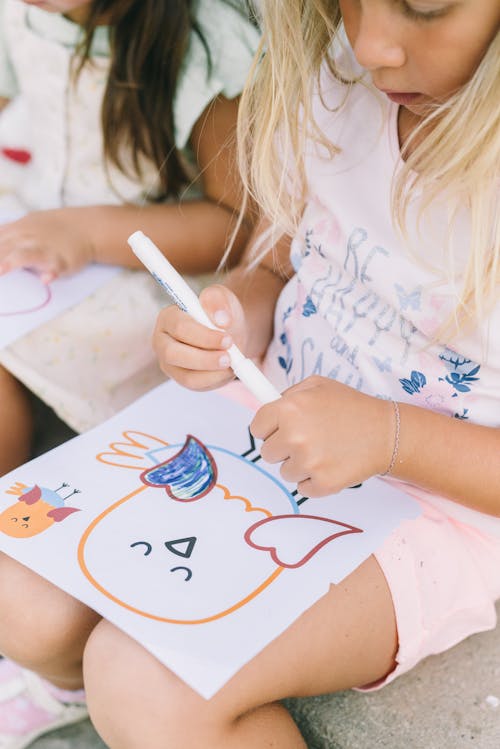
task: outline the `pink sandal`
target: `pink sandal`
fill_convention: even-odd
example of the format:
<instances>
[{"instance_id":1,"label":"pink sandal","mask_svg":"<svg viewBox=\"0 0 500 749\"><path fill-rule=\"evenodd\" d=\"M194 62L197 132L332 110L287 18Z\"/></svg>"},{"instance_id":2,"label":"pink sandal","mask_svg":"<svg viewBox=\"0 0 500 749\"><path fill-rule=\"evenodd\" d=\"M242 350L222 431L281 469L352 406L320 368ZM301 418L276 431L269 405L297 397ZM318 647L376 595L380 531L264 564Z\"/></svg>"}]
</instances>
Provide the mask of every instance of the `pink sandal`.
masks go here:
<instances>
[{"instance_id":1,"label":"pink sandal","mask_svg":"<svg viewBox=\"0 0 500 749\"><path fill-rule=\"evenodd\" d=\"M25 670L3 657L0 661L0 749L25 749L39 736L61 727L81 721L89 715L84 701L74 701L66 702L57 698L57 693L84 699L83 691L68 693L52 688L34 673Z\"/></svg>"}]
</instances>

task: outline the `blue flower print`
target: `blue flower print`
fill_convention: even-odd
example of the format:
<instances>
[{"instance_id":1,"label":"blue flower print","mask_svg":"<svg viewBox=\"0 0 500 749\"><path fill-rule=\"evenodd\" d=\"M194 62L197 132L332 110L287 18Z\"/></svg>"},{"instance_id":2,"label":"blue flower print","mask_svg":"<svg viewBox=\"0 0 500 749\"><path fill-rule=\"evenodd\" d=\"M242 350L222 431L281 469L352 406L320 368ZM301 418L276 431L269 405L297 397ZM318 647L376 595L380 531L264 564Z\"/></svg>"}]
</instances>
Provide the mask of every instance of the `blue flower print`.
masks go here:
<instances>
[{"instance_id":1,"label":"blue flower print","mask_svg":"<svg viewBox=\"0 0 500 749\"><path fill-rule=\"evenodd\" d=\"M420 392L421 388L425 386L427 382L426 378L424 374L413 369L409 379L404 378L399 380L403 388L409 395L413 395Z\"/></svg>"},{"instance_id":2,"label":"blue flower print","mask_svg":"<svg viewBox=\"0 0 500 749\"><path fill-rule=\"evenodd\" d=\"M317 309L310 296L308 296L304 305L303 304L302 314L304 317L308 317L312 315L317 313Z\"/></svg>"},{"instance_id":3,"label":"blue flower print","mask_svg":"<svg viewBox=\"0 0 500 749\"><path fill-rule=\"evenodd\" d=\"M278 356L278 362L280 367L285 370L286 374L290 374L289 373L293 364L293 358L291 355L291 348L288 342L287 337L285 332L280 335L280 341L286 348L286 356Z\"/></svg>"},{"instance_id":4,"label":"blue flower print","mask_svg":"<svg viewBox=\"0 0 500 749\"><path fill-rule=\"evenodd\" d=\"M326 256L322 249L321 244L317 245L312 243L312 237L314 233L313 229L308 229L305 233L305 248L304 256L306 257L314 251L318 253L321 257L325 258Z\"/></svg>"},{"instance_id":5,"label":"blue flower print","mask_svg":"<svg viewBox=\"0 0 500 749\"><path fill-rule=\"evenodd\" d=\"M305 247L304 256L308 256L311 252L312 248L311 238L313 233L312 229L307 229L305 233L305 237L304 239L305 243Z\"/></svg>"},{"instance_id":6,"label":"blue flower print","mask_svg":"<svg viewBox=\"0 0 500 749\"><path fill-rule=\"evenodd\" d=\"M474 376L481 369L479 364L466 374L462 374L457 372L452 372L444 378L439 378L441 382L444 380L451 384L453 388L459 392L470 392L471 389L468 383L474 382L479 380L479 377ZM455 393L453 397L457 397Z\"/></svg>"},{"instance_id":7,"label":"blue flower print","mask_svg":"<svg viewBox=\"0 0 500 749\"><path fill-rule=\"evenodd\" d=\"M468 420L469 418L468 414L469 410L468 408L463 408L461 414L457 413L454 414L454 418L461 420Z\"/></svg>"},{"instance_id":8,"label":"blue flower print","mask_svg":"<svg viewBox=\"0 0 500 749\"><path fill-rule=\"evenodd\" d=\"M471 391L470 384L480 379L477 375L480 369L480 365L478 365L472 360L457 353L447 347L439 357L448 370L449 374L438 380L448 382L455 390L453 397L457 397L457 393L465 393Z\"/></svg>"}]
</instances>

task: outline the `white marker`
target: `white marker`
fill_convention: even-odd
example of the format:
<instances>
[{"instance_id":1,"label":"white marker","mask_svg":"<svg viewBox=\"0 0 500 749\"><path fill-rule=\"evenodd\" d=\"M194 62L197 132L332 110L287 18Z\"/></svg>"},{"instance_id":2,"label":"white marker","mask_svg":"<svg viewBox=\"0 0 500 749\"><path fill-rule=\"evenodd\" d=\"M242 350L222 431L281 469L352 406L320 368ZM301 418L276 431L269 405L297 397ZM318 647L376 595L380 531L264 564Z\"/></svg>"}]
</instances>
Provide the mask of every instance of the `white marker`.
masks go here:
<instances>
[{"instance_id":1,"label":"white marker","mask_svg":"<svg viewBox=\"0 0 500 749\"><path fill-rule=\"evenodd\" d=\"M211 321L202 307L196 294L151 240L141 231L137 231L129 237L128 242L134 253L145 266L156 280L168 293L180 309L186 312L195 320L210 329L219 330ZM244 356L237 346L233 344L227 351L230 358L231 366L235 374L261 403L265 404L277 400L280 396L279 392L263 374L254 362Z\"/></svg>"}]
</instances>

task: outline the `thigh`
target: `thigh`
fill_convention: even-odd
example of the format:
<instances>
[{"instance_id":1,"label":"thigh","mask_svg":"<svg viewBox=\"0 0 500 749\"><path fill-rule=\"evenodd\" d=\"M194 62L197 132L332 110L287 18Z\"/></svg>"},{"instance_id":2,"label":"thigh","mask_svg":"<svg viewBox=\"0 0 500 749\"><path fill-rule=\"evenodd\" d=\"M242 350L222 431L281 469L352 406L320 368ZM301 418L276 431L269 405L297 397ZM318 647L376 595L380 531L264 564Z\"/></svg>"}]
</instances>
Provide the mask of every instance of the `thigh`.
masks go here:
<instances>
[{"instance_id":1,"label":"thigh","mask_svg":"<svg viewBox=\"0 0 500 749\"><path fill-rule=\"evenodd\" d=\"M0 652L27 667L37 669L38 665L68 652L75 652L80 659L85 642L91 630L100 619L96 613L28 568L5 554L0 553L0 610L2 614L0 618Z\"/></svg>"},{"instance_id":2,"label":"thigh","mask_svg":"<svg viewBox=\"0 0 500 749\"><path fill-rule=\"evenodd\" d=\"M398 643L395 615L390 591L383 573L374 557L370 557L340 584L331 586L328 593L302 615L279 637L237 673L216 697L222 702L233 703L237 712L250 709L260 704L292 696L309 696L342 690L372 683L382 678L394 668Z\"/></svg>"},{"instance_id":3,"label":"thigh","mask_svg":"<svg viewBox=\"0 0 500 749\"><path fill-rule=\"evenodd\" d=\"M0 475L3 475L29 459L33 427L32 411L28 393L10 372L0 365L0 401L1 405L0 428Z\"/></svg>"},{"instance_id":4,"label":"thigh","mask_svg":"<svg viewBox=\"0 0 500 749\"><path fill-rule=\"evenodd\" d=\"M127 717L138 712L137 702L142 703L140 712L147 726L158 720L164 721L164 731L171 732L173 722L201 730L215 722L231 721L255 708L289 696L313 695L367 684L385 676L394 666L397 647L397 633L391 596L383 574L377 562L371 557L339 585L332 586L327 594L301 616L281 635L245 666L209 701L204 700L129 637L104 621L92 633L85 655L85 680L92 714L98 725L101 719L108 723L110 703L118 704Z\"/></svg>"}]
</instances>

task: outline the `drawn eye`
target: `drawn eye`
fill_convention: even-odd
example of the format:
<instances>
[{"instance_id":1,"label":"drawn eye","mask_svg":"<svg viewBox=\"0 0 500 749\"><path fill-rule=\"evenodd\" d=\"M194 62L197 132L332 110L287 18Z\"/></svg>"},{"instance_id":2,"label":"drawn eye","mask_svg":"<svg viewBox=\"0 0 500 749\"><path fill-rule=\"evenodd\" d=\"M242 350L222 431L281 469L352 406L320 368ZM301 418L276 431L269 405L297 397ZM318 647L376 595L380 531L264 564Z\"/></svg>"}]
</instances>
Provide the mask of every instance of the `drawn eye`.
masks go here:
<instances>
[{"instance_id":1,"label":"drawn eye","mask_svg":"<svg viewBox=\"0 0 500 749\"><path fill-rule=\"evenodd\" d=\"M166 541L164 544L167 549L176 555L180 556L184 558L190 558L197 540L197 537L185 537L187 538L175 539L177 540Z\"/></svg>"},{"instance_id":2,"label":"drawn eye","mask_svg":"<svg viewBox=\"0 0 500 749\"><path fill-rule=\"evenodd\" d=\"M10 517L11 521L16 522L18 522L18 518L16 517L11 517L11 519Z\"/></svg>"},{"instance_id":3,"label":"drawn eye","mask_svg":"<svg viewBox=\"0 0 500 749\"><path fill-rule=\"evenodd\" d=\"M144 546L147 548L144 552L144 556L148 556L151 552L152 550L152 546L150 543L143 541L137 541L139 542L135 542L130 545L130 548L134 548L138 546Z\"/></svg>"},{"instance_id":4,"label":"drawn eye","mask_svg":"<svg viewBox=\"0 0 500 749\"><path fill-rule=\"evenodd\" d=\"M30 527L29 526L27 523L23 523L21 527L26 528Z\"/></svg>"}]
</instances>

